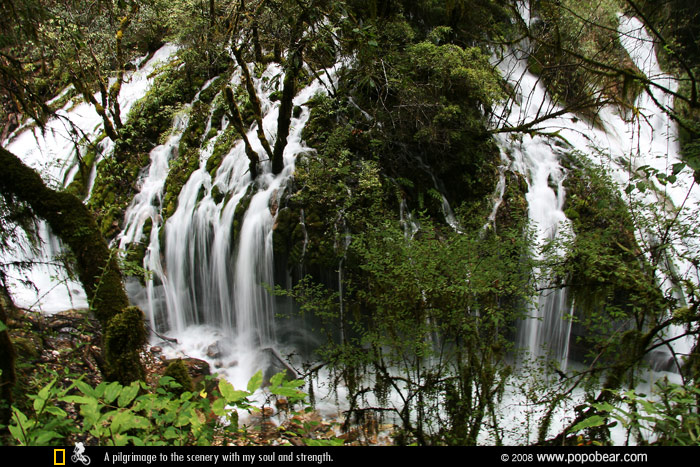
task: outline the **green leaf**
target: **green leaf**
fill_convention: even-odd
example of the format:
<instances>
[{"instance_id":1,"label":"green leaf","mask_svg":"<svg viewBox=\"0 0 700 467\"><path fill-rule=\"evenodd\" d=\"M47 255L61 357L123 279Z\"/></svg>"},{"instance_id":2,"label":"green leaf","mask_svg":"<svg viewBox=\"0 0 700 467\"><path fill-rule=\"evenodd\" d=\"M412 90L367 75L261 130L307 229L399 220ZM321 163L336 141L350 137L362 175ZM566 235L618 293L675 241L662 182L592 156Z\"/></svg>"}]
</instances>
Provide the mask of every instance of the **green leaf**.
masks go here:
<instances>
[{"instance_id":1,"label":"green leaf","mask_svg":"<svg viewBox=\"0 0 700 467\"><path fill-rule=\"evenodd\" d=\"M271 377L270 382L271 387L275 387L279 386L283 382L285 374L284 372L280 372Z\"/></svg>"},{"instance_id":2,"label":"green leaf","mask_svg":"<svg viewBox=\"0 0 700 467\"><path fill-rule=\"evenodd\" d=\"M70 395L69 396L65 396L59 399L60 401L69 403L86 404L90 403L91 402L97 402L94 398L86 396L82 396Z\"/></svg>"},{"instance_id":3,"label":"green leaf","mask_svg":"<svg viewBox=\"0 0 700 467\"><path fill-rule=\"evenodd\" d=\"M129 405L137 395L140 389L138 382L133 382L128 386L124 387L121 392L118 399L118 403L119 407L125 407Z\"/></svg>"},{"instance_id":4,"label":"green leaf","mask_svg":"<svg viewBox=\"0 0 700 467\"><path fill-rule=\"evenodd\" d=\"M308 446L341 446L345 443L343 439L334 438L329 440L321 439L304 439L304 443Z\"/></svg>"},{"instance_id":5,"label":"green leaf","mask_svg":"<svg viewBox=\"0 0 700 467\"><path fill-rule=\"evenodd\" d=\"M55 377L51 382L42 388L37 395L37 399L41 399L42 403L48 399L51 389L55 383L57 379ZM36 407L36 399L35 401L35 409Z\"/></svg>"},{"instance_id":6,"label":"green leaf","mask_svg":"<svg viewBox=\"0 0 700 467\"><path fill-rule=\"evenodd\" d=\"M114 381L107 386L104 393L104 399L107 404L112 403L120 394L122 390L122 386L118 382Z\"/></svg>"},{"instance_id":7,"label":"green leaf","mask_svg":"<svg viewBox=\"0 0 700 467\"><path fill-rule=\"evenodd\" d=\"M303 398L307 395L305 393L296 389L283 386L282 387L272 388L270 390L273 394L285 397L292 398Z\"/></svg>"},{"instance_id":8,"label":"green leaf","mask_svg":"<svg viewBox=\"0 0 700 467\"><path fill-rule=\"evenodd\" d=\"M98 396L96 388L94 390L90 385L81 380L75 380L75 384L82 393L87 396L94 398L101 396L101 392ZM104 390L104 383L101 383L98 387L102 386L102 393Z\"/></svg>"},{"instance_id":9,"label":"green leaf","mask_svg":"<svg viewBox=\"0 0 700 467\"><path fill-rule=\"evenodd\" d=\"M64 410L58 407L54 406L50 406L45 409L46 412L50 414L61 418L66 418L67 414Z\"/></svg>"},{"instance_id":10,"label":"green leaf","mask_svg":"<svg viewBox=\"0 0 700 467\"><path fill-rule=\"evenodd\" d=\"M226 412L225 410L226 406L226 402L224 398L220 398L216 400L215 400L213 404L212 405L212 411L215 415L220 416L224 416Z\"/></svg>"},{"instance_id":11,"label":"green leaf","mask_svg":"<svg viewBox=\"0 0 700 467\"><path fill-rule=\"evenodd\" d=\"M598 427L604 425L605 421L604 417L597 415L595 415L590 417L575 425L571 430L571 432L576 432L587 428Z\"/></svg>"},{"instance_id":12,"label":"green leaf","mask_svg":"<svg viewBox=\"0 0 700 467\"><path fill-rule=\"evenodd\" d=\"M253 393L258 390L261 386L263 378L263 374L261 369L249 380L247 387L248 392Z\"/></svg>"},{"instance_id":13,"label":"green leaf","mask_svg":"<svg viewBox=\"0 0 700 467\"><path fill-rule=\"evenodd\" d=\"M673 175L677 175L679 173L685 168L686 164L682 162L677 163L673 164L672 169L672 171Z\"/></svg>"},{"instance_id":14,"label":"green leaf","mask_svg":"<svg viewBox=\"0 0 700 467\"><path fill-rule=\"evenodd\" d=\"M62 435L54 431L41 431L33 441L33 445L39 446L43 446L48 445L51 440L64 437Z\"/></svg>"}]
</instances>

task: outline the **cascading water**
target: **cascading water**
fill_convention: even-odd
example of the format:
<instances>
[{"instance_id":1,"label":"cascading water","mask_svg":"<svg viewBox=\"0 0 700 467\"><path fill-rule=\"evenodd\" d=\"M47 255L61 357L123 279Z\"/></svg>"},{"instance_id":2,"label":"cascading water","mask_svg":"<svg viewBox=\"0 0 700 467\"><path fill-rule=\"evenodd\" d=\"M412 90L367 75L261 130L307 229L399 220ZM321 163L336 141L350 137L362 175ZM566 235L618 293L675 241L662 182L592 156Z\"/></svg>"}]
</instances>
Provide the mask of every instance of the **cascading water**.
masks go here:
<instances>
[{"instance_id":1,"label":"cascading water","mask_svg":"<svg viewBox=\"0 0 700 467\"><path fill-rule=\"evenodd\" d=\"M244 387L249 377L267 364L276 345L274 298L265 287L274 284L274 269L272 235L278 204L294 168L296 156L308 150L301 141L301 132L309 116L305 103L316 93L325 92L326 86L315 80L295 97L294 104L302 109L293 119L284 154L284 169L278 176L270 173L270 161L263 161L261 174L253 181L248 171L249 161L242 141L238 141L224 158L213 179L205 167L215 141L223 131L200 153L200 167L192 173L180 192L177 209L165 224L164 246L160 244L156 226L157 213L151 212L154 223L144 265L153 273L146 285L146 300L143 307L148 309L158 330L178 339L187 355L205 358L207 353L216 359L217 370L239 387ZM255 83L262 106L264 135L275 137L278 107L269 97L276 90L274 77L283 73L279 65L270 65ZM257 154L265 154L254 127L249 131L248 138ZM153 204L146 197L127 211L127 219L142 206ZM141 227L134 226L135 236L125 236L126 244L139 236ZM236 85L241 78L237 73L230 84ZM215 199L214 188L225 197ZM131 223L127 222L126 232L130 231ZM149 186L148 178L142 186Z\"/></svg>"},{"instance_id":2,"label":"cascading water","mask_svg":"<svg viewBox=\"0 0 700 467\"><path fill-rule=\"evenodd\" d=\"M675 125L664 110L672 107L672 98L668 93L653 88L653 97L643 92L635 104L640 116L630 121L615 108L607 107L600 110L596 127L570 113L557 114L563 110L553 104L540 80L527 69L526 53L519 58L514 51L500 61L499 66L505 78L514 88L517 97L496 112L499 127L514 127L538 119L547 114L554 115L537 125L539 133L514 138L501 134L496 136L504 158L510 160L510 169L525 175L529 187L527 195L529 219L536 230L537 243L540 247L563 235L574 235L563 211L565 192L562 185L566 174L560 163L560 157L573 150L581 151L592 161L605 168L621 188L628 186L638 167L650 167L662 174L672 174L674 164L680 163ZM550 282L542 282L537 306L532 308L518 329L518 344L532 355L547 355L565 367L572 323L566 318L572 314L565 290L550 286ZM653 48L653 41L647 36L642 23L636 19L621 16L619 32L622 44L638 68L649 78L672 90L677 86L670 77L661 72ZM647 180L656 187L643 193L633 193L634 199L652 207L662 216L673 217L672 207L698 207L700 195L688 170L679 175L675 183L663 185ZM686 277L691 270L690 265L680 265L679 277ZM689 342L678 342L679 353L688 352ZM669 277L660 277L661 288L671 287ZM640 242L648 242L647 232L637 232ZM521 12L525 21L529 21L529 12L525 10ZM684 245L688 249L697 249L697 245ZM526 51L527 44L521 44Z\"/></svg>"},{"instance_id":3,"label":"cascading water","mask_svg":"<svg viewBox=\"0 0 700 467\"><path fill-rule=\"evenodd\" d=\"M502 154L502 159L510 161L510 169L525 176L528 186L527 199L529 220L536 230L533 254L538 259L542 257L542 251L560 235L571 234L571 226L563 211L565 196L563 184L565 173L559 162L559 158L565 147L557 146L557 141L544 136L536 135L512 139L504 134L496 135ZM571 312L566 295L566 290L553 286L547 281L541 281L538 285L542 290L535 304L529 308L528 315L518 327L517 341L518 347L527 350L531 357L545 355L565 367L568 353L570 322L567 318ZM496 111L501 119L500 126L514 126L539 117L542 110L556 111L539 80L527 70L527 59L519 59L510 54L499 65L504 77L514 86L519 99ZM558 256L564 252L554 251Z\"/></svg>"},{"instance_id":4,"label":"cascading water","mask_svg":"<svg viewBox=\"0 0 700 467\"><path fill-rule=\"evenodd\" d=\"M78 159L84 155L85 145L91 141L96 141L102 131L102 119L90 104L83 102L76 104L72 99L46 123L44 131L32 126L21 127L10 136L4 147L22 159L24 163L35 169L50 187L64 187L70 183L78 169ZM81 285L76 281L66 276L65 270L54 256L63 252L60 243L49 231L44 222L39 222L38 233L42 247L34 252L28 247L24 247L24 253L17 252L18 256L33 264L30 270L18 271L7 270L8 280L15 304L21 307L52 312L75 308L87 308L87 299ZM149 89L153 81L152 74L155 68L171 57L178 48L169 44L159 49L147 61L145 57L134 61L134 65L139 66L137 70L128 74L120 90L119 98L121 118L125 121L130 109ZM92 166L95 167L102 156L111 153L114 144L107 138L97 145L98 158ZM27 246L31 243L25 238L18 238L16 244ZM2 258L3 262L10 265L16 258ZM94 168L89 184L94 180ZM69 87L61 95L70 92ZM96 101L101 101L99 94Z\"/></svg>"}]
</instances>

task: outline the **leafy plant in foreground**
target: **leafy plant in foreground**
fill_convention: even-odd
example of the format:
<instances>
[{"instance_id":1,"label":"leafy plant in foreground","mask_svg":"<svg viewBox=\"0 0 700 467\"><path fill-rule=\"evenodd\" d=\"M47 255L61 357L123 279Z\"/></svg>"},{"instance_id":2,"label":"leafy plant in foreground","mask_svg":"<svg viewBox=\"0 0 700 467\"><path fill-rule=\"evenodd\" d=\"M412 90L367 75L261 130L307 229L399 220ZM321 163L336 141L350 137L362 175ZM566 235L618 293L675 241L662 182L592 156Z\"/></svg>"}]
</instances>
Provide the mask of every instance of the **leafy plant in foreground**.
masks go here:
<instances>
[{"instance_id":1,"label":"leafy plant in foreground","mask_svg":"<svg viewBox=\"0 0 700 467\"><path fill-rule=\"evenodd\" d=\"M103 382L93 387L81 379L73 379L66 388L59 387L57 375L36 394L28 396L33 402L30 412L13 406L9 432L19 445L40 445L61 444L90 435L99 445L211 445L217 436L239 433L237 410L260 411L250 398L263 385L262 371L258 371L250 380L245 390L236 390L227 380L208 378L200 391L183 391L180 385L170 376L162 376L155 391L140 380L124 386L117 382ZM297 388L304 384L302 380L286 381L283 372L271 377L269 391L274 396L286 397L290 406L303 401L307 395ZM69 415L69 406L75 407L76 416Z\"/></svg>"},{"instance_id":2,"label":"leafy plant in foreground","mask_svg":"<svg viewBox=\"0 0 700 467\"><path fill-rule=\"evenodd\" d=\"M608 402L591 404L599 414L590 417L574 426L570 431L574 433L604 426L613 427L619 423L629 436L634 436L638 444L681 445L700 445L700 413L697 408L700 397L700 388L696 386L684 386L663 381L656 385L656 394L652 397L638 393L633 388L621 394L621 403L615 405Z\"/></svg>"}]
</instances>

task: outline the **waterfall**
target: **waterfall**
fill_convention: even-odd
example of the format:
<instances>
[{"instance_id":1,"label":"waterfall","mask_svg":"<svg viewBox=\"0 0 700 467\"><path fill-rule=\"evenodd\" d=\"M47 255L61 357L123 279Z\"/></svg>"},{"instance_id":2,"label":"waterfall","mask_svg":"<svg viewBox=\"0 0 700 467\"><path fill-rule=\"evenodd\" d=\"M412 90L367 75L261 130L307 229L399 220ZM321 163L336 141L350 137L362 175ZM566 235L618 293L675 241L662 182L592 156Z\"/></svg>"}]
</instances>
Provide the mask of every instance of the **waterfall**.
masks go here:
<instances>
[{"instance_id":1,"label":"waterfall","mask_svg":"<svg viewBox=\"0 0 700 467\"><path fill-rule=\"evenodd\" d=\"M496 138L501 151L501 159L510 161L510 169L524 175L528 186L527 197L529 222L535 230L535 243L532 254L536 259L542 259L542 250L563 235L572 235L571 225L564 212L565 191L563 185L565 173L558 159L568 147L559 141L542 135L523 136L512 138L506 134L498 134ZM517 339L518 347L527 351L530 357L546 356L565 367L568 353L571 308L567 302L566 290L542 279L538 285L541 290L535 304L528 307L527 316L518 326ZM502 118L501 125L515 126L539 117L543 108L550 112L557 110L537 77L528 71L526 59L509 55L499 65L503 76L515 87L517 99L496 111ZM557 249L550 252L561 257L565 252ZM562 119L563 125L570 124Z\"/></svg>"},{"instance_id":2,"label":"waterfall","mask_svg":"<svg viewBox=\"0 0 700 467\"><path fill-rule=\"evenodd\" d=\"M274 265L272 235L278 207L294 168L296 156L310 150L301 142L301 133L310 113L305 104L316 93L325 92L325 85L316 79L294 98L294 105L302 108L293 119L284 154L284 170L278 175L272 175L270 161L263 161L260 175L253 181L248 171L249 162L242 139L236 142L212 177L207 170L207 163L217 138L221 137L223 129L200 152L200 167L192 173L179 194L177 208L165 224L164 240L161 245L155 218L144 265L152 274L146 283L144 304L156 329L178 339L181 348L190 356L213 359L214 366L238 387L244 387L249 377L267 363L270 352L265 349L276 347L275 316L275 300L266 287L274 285ZM271 100L271 94L277 90L275 77L284 73L278 64L272 64L254 81L262 108L264 133L273 147L279 106ZM248 133L248 139L258 154L266 154L257 136L255 123ZM132 226L131 215L139 208L134 204L127 212L127 233ZM235 74L230 85L239 84L240 74ZM212 192L215 187L224 199L215 199Z\"/></svg>"},{"instance_id":3,"label":"waterfall","mask_svg":"<svg viewBox=\"0 0 700 467\"><path fill-rule=\"evenodd\" d=\"M127 284L131 299L145 311L153 330L176 339L180 344L164 350L169 357L184 355L208 360L217 372L241 389L256 371L273 367L287 338L276 324L277 300L267 289L275 283L273 235L277 215L293 177L297 158L310 150L300 138L311 111L306 104L314 95L335 87L316 78L294 98L295 112L287 142L282 173L274 175L269 161L262 160L260 174L253 180L243 141L234 142L215 172L208 166L217 143L230 136L225 127L213 132L213 109L204 132L208 139L198 151L199 167L188 176L177 197L177 208L165 220L163 203L166 181L190 118L191 102L175 117L168 137L150 151L150 163L137 183L138 192L125 213L124 227L117 240L122 251L139 241L147 245L142 264L148 272L142 285L135 280ZM559 114L542 122L535 133L496 134L502 162L487 226L494 223L506 189L508 170L521 174L527 183L528 218L536 239L530 253L537 260L549 255L564 258L567 252L558 246L561 239L573 238L572 225L564 213L567 171L561 162L572 150L581 151L588 160L604 168L621 189L634 183L639 167L673 175L681 162L674 123L660 107L672 107L669 94L654 89L654 95L641 94L635 105L640 115L633 119L610 106L599 110L596 126L556 106L537 77L528 70L526 57L513 51L497 63L516 96L495 110L494 127L515 127L548 114ZM48 184L64 187L76 173L79 143L98 138L103 121L86 102L58 111L58 117L49 121L44 135L29 127L17 131L6 147L41 172ZM540 278L538 296L517 328L516 344L526 352L526 358L546 358L565 371L569 357L573 307L558 278ZM65 278L67 286L56 287L57 281L47 279L62 272L62 267L38 265L29 275L41 291L38 295L22 286L19 280L12 281L12 294L19 305L51 311L88 306L80 285ZM662 185L652 178L647 180L655 189L630 193L628 199L657 207L656 214L669 217L671 207L698 207L700 198L690 170L684 169L674 183ZM620 16L620 41L638 68L651 79L674 91L678 84L660 70L650 41L640 21ZM274 147L280 105L273 100L281 85L284 69L273 63L264 70L250 69L262 108L262 129L270 146ZM122 118L149 87L155 64L170 57L176 48L167 45L130 76L120 91ZM412 167L430 174L434 191L440 194L444 221L459 233L460 227L438 179L427 164L416 158ZM341 319L351 311L343 282L353 262L343 257L338 265L337 278ZM50 263L61 248L42 223L37 227L46 245L44 253L28 257ZM414 238L420 227L401 199L398 214L406 238ZM694 265L667 257L678 277L688 280ZM248 131L247 138L262 159L267 155L258 138L256 123ZM337 221L338 249L348 249L348 231ZM310 241L303 207L299 212L304 237L302 258ZM663 289L674 289L676 277L659 276L658 281ZM649 231L635 231L639 244L656 241ZM99 146L99 153L107 158L114 146L106 139ZM673 352L688 352L690 340L673 343ZM241 73L235 73L228 83L233 89L241 85ZM350 98L347 103L356 107L365 120L373 119ZM685 243L681 251L699 251L698 244ZM338 64L326 74L331 80L343 64ZM341 339L350 334L351 328L342 328ZM146 239L143 234L147 223L152 227ZM437 336L429 335L425 341L439 342Z\"/></svg>"},{"instance_id":4,"label":"waterfall","mask_svg":"<svg viewBox=\"0 0 700 467\"><path fill-rule=\"evenodd\" d=\"M635 103L640 115L631 121L616 108L606 107L598 112L598 126L569 113L550 118L538 125L539 133L509 137L507 133L497 134L497 140L504 158L510 161L510 169L524 175L528 185L527 199L530 224L534 227L538 246L546 245L557 238L574 235L563 211L565 192L562 184L567 173L560 163L561 157L572 150L582 151L588 159L605 169L621 189L629 185L638 167L650 167L662 174L670 174L680 159L675 125L664 110L672 107L672 95L655 89L652 96L642 92ZM547 355L565 367L567 358L571 327L570 317L572 312L564 289L546 281L538 284L541 290L535 306L530 307L527 318L519 324L517 344L534 356ZM518 57L518 51L512 51L499 61L498 65L504 77L514 88L516 97L495 112L498 120L493 124L503 127L513 127L562 110L550 100L542 83L527 69L527 54ZM672 90L676 89L675 81L660 70L653 47L654 42L648 37L641 22L637 19L620 16L619 34L623 46L639 69L649 78ZM687 170L678 175L676 183L664 185L650 179L656 188L643 193L632 193L633 199L654 208L662 216L674 216L670 209L700 205L700 193L695 186L691 171ZM693 265L679 263L679 277L687 277ZM680 353L687 352L690 345L689 341L676 343ZM648 242L648 232L637 231L639 242ZM661 288L671 287L670 278L660 277ZM698 245L683 245L684 249L697 249ZM525 10L521 15L529 22L529 12ZM554 250L554 255L563 255L562 251ZM527 42L521 48L528 50ZM538 258L538 250L533 255Z\"/></svg>"},{"instance_id":5,"label":"waterfall","mask_svg":"<svg viewBox=\"0 0 700 467\"><path fill-rule=\"evenodd\" d=\"M27 165L37 170L47 185L54 188L65 188L72 180L78 169L78 159L83 156L84 145L97 140L102 130L102 119L91 105L81 100L69 99L62 109L56 110L56 115L46 122L44 131L29 123L18 128L3 144L6 149L19 157ZM9 257L0 260L7 264L17 261L26 261L34 263L29 269L7 268L9 286L16 305L25 308L53 312L75 308L88 308L87 298L79 282L66 275L65 268L55 260L55 256L62 254L63 248L43 221L39 221L37 230L39 241L38 251L32 251L30 240L20 234L14 241L20 251L10 252ZM168 43L149 57L142 57L132 63L139 68L127 74L119 95L121 119L125 121L130 109L147 91L153 83L152 72L176 52L177 47ZM90 190L97 163L104 157L108 157L113 149L113 143L107 138L97 144L98 156L94 163L88 186ZM56 97L54 102L73 89L69 86ZM102 101L98 93L95 100Z\"/></svg>"}]
</instances>

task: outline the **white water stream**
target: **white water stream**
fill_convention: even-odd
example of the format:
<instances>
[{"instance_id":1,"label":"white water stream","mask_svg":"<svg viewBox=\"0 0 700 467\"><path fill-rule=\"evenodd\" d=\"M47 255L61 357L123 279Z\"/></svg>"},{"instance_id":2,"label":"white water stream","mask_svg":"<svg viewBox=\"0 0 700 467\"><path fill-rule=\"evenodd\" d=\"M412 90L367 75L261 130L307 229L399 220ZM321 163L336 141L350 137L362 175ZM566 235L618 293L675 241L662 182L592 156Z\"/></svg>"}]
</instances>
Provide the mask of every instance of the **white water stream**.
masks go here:
<instances>
[{"instance_id":1,"label":"white water stream","mask_svg":"<svg viewBox=\"0 0 700 467\"><path fill-rule=\"evenodd\" d=\"M78 156L84 154L86 141L95 141L102 132L102 120L91 105L81 99L75 105L75 97L56 113L56 117L49 120L43 133L40 129L29 124L19 128L3 144L6 149L21 158L25 164L35 169L50 187L57 188L68 186L76 172ZM55 256L60 254L62 250L59 242L49 234L45 223L40 222L38 228L41 244L34 253L27 246L30 242L20 234L15 243L26 251L23 255L18 251L14 257L0 258L4 263L19 258L36 263L30 269L21 271L14 268L5 268L15 305L25 308L53 312L75 308L87 308L87 300L81 285L67 276L63 267L55 261ZM134 61L135 65L140 65L137 71L127 74L119 95L121 119L125 120L134 103L143 97L153 82L151 75L156 67L168 61L178 48L172 45L165 45L144 63L145 57ZM98 145L100 155L110 154L113 144L108 138Z\"/></svg>"},{"instance_id":2,"label":"white water stream","mask_svg":"<svg viewBox=\"0 0 700 467\"><path fill-rule=\"evenodd\" d=\"M617 108L607 107L600 110L596 126L570 112L548 119L537 125L538 134L512 136L506 133L497 137L504 157L510 161L510 169L525 175L529 188L527 194L530 224L536 229L537 246L532 253L537 257L541 254L537 249L558 236L573 235L570 224L563 211L566 193L562 185L567 173L560 163L561 157L574 150L584 154L589 160L606 169L621 190L629 185L637 168L649 165L662 174L672 175L673 164L680 163L676 126L655 100L663 107L672 108L672 96L654 88L654 98L643 92L634 104L639 114L631 120L620 114ZM571 308L568 303L565 289L548 290L549 283L543 282L537 306L531 308L528 318L519 326L518 345L528 350L532 357L547 355L566 369L569 341ZM562 110L551 101L538 77L528 71L526 56L519 57L514 53L505 57L498 66L516 91L516 98L495 113L500 116L499 126L515 126L532 121L547 113L553 114ZM623 193L624 198L644 202L662 219L675 216L670 207L683 207L697 212L700 192L694 185L693 174L686 168L673 184L662 185L654 179L647 181L655 187L643 193L635 191L629 196ZM620 17L620 32L621 42L637 66L647 77L671 89L676 90L676 82L659 69L652 42L638 19ZM697 277L688 277L694 270L690 264L678 263L679 276L697 281ZM681 341L674 344L678 352L687 353L689 342ZM640 231L637 238L642 242L650 242L649 232ZM670 287L669 278L661 277L662 287ZM697 245L684 244L680 247L697 250Z\"/></svg>"},{"instance_id":3,"label":"white water stream","mask_svg":"<svg viewBox=\"0 0 700 467\"><path fill-rule=\"evenodd\" d=\"M245 387L249 378L257 371L273 364L270 350L276 347L274 298L265 287L274 285L272 232L280 199L293 172L296 156L310 150L301 142L301 132L309 116L306 102L316 94L325 92L325 85L315 80L295 97L294 104L302 109L293 119L284 154L284 170L275 177L270 171L271 167L253 126L247 137L263 161L261 174L253 181L248 171L249 162L243 142L239 140L225 157L213 178L205 168L218 133L200 155L200 167L189 177L178 198L178 207L165 226L165 245L160 245L156 226L160 224L158 211L151 208L153 196L147 194L135 201L127 213L127 220L135 212L147 212L154 223L145 262L152 275L147 284L142 307L148 310L154 328L180 341L177 351L193 357L209 360L217 372L224 375L237 387ZM270 144L274 146L279 104L272 101L269 96L277 90L278 77L284 72L278 65L270 65L255 82L262 109L264 131ZM144 190L153 184L162 191L163 174L154 170L143 182ZM124 245L139 238L139 226L135 227L136 234L122 237ZM218 201L211 195L214 187L226 197ZM242 203L249 203L243 215L238 205ZM241 78L236 73L231 84L235 86Z\"/></svg>"}]
</instances>

